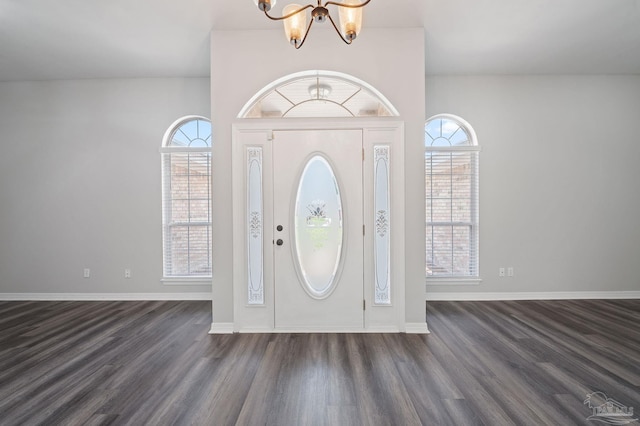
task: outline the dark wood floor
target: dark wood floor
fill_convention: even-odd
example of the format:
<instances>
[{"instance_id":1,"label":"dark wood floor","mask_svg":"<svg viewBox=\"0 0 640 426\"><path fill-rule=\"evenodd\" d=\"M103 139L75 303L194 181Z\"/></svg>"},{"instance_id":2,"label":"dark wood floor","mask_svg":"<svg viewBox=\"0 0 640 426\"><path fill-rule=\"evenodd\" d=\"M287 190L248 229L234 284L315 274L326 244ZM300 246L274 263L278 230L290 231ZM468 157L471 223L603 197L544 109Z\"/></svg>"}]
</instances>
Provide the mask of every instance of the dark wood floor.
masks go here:
<instances>
[{"instance_id":1,"label":"dark wood floor","mask_svg":"<svg viewBox=\"0 0 640 426\"><path fill-rule=\"evenodd\" d=\"M467 425L550 425L597 424L586 419L593 412L583 403L588 393L599 391L622 404L640 411L640 301L461 302L428 302L428 321L432 335L376 334L281 334L209 336L210 302L0 302L0 425L66 424L197 425Z\"/></svg>"}]
</instances>

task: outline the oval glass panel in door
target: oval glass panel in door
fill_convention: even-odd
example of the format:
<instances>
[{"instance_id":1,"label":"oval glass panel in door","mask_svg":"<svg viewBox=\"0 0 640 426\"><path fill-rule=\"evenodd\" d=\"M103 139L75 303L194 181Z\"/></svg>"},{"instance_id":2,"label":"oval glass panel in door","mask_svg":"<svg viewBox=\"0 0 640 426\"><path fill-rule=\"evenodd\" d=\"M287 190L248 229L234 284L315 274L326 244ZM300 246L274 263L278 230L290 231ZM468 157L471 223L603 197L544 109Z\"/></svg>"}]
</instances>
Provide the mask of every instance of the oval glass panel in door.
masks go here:
<instances>
[{"instance_id":1,"label":"oval glass panel in door","mask_svg":"<svg viewBox=\"0 0 640 426\"><path fill-rule=\"evenodd\" d=\"M299 181L295 205L294 220L295 248L298 270L303 288L311 296L315 298L326 298L336 286L336 275L340 264L343 242L343 223L342 204L339 186L332 167L322 155L315 155L307 163L302 173Z\"/></svg>"}]
</instances>

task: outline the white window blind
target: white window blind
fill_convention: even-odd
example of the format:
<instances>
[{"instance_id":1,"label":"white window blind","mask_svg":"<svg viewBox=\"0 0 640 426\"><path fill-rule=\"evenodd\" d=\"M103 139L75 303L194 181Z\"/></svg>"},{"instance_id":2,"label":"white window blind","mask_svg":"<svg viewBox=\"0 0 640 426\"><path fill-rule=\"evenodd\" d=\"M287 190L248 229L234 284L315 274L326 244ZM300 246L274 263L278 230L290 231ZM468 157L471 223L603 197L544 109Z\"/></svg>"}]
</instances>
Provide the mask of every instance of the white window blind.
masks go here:
<instances>
[{"instance_id":1,"label":"white window blind","mask_svg":"<svg viewBox=\"0 0 640 426\"><path fill-rule=\"evenodd\" d=\"M201 118L188 118L180 120L170 129L162 150L163 196L163 270L164 278L195 277L210 277L212 273L211 256L212 237L211 232L211 125L208 120Z\"/></svg>"},{"instance_id":2,"label":"white window blind","mask_svg":"<svg viewBox=\"0 0 640 426\"><path fill-rule=\"evenodd\" d=\"M426 276L434 278L475 278L479 277L478 238L478 183L479 151L470 130L465 127L462 120L447 116L437 116L427 122L425 129L425 173L426 195Z\"/></svg>"}]
</instances>

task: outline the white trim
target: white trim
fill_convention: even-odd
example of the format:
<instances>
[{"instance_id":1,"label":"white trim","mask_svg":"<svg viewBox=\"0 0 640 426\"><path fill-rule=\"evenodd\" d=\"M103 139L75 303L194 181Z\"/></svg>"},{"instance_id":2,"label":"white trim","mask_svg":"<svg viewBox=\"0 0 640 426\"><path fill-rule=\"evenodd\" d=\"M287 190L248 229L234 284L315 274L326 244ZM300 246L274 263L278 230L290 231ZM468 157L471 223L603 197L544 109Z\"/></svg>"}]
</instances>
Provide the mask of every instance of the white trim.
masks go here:
<instances>
[{"instance_id":1,"label":"white trim","mask_svg":"<svg viewBox=\"0 0 640 426\"><path fill-rule=\"evenodd\" d=\"M427 123L436 119L445 119L456 122L462 128L467 131L471 139L471 146L478 146L478 142L476 133L472 126L468 122L462 118L456 115L448 113L442 113L429 117L425 122L425 128Z\"/></svg>"},{"instance_id":2,"label":"white trim","mask_svg":"<svg viewBox=\"0 0 640 426\"><path fill-rule=\"evenodd\" d=\"M233 334L234 332L234 327L233 323L211 323L211 328L208 334Z\"/></svg>"},{"instance_id":3,"label":"white trim","mask_svg":"<svg viewBox=\"0 0 640 426\"><path fill-rule=\"evenodd\" d=\"M5 301L182 301L211 300L212 296L210 292L195 292L191 293L0 293L0 300Z\"/></svg>"},{"instance_id":4,"label":"white trim","mask_svg":"<svg viewBox=\"0 0 640 426\"><path fill-rule=\"evenodd\" d=\"M210 118L198 115L190 115L179 118L175 121L168 127L163 136L161 148L167 148L167 145L170 141L173 132L181 126L189 121L196 120L203 120L211 123ZM213 147L213 132L211 138L211 144ZM211 151L211 147L208 147L209 151Z\"/></svg>"},{"instance_id":5,"label":"white trim","mask_svg":"<svg viewBox=\"0 0 640 426\"><path fill-rule=\"evenodd\" d=\"M172 146L168 147L164 146L159 149L160 154L161 153L212 153L212 147L193 147L185 146L187 147L177 146Z\"/></svg>"},{"instance_id":6,"label":"white trim","mask_svg":"<svg viewBox=\"0 0 640 426\"><path fill-rule=\"evenodd\" d=\"M443 285L447 286L466 285L479 285L483 280L479 278L447 278L443 277L433 278L428 277L426 280L426 286L439 286Z\"/></svg>"},{"instance_id":7,"label":"white trim","mask_svg":"<svg viewBox=\"0 0 640 426\"><path fill-rule=\"evenodd\" d=\"M255 143L254 146L265 146L266 140L271 141L272 132L295 130L341 130L345 129L356 130L382 130L389 131L398 128L403 128L403 123L399 117L358 117L344 118L338 117L336 118L299 118L283 119L279 118L271 119L267 118L261 119L240 119L232 123L232 130L238 135L242 133L258 133L265 136L265 140L261 140L261 144ZM267 161L263 157L263 163Z\"/></svg>"},{"instance_id":8,"label":"white trim","mask_svg":"<svg viewBox=\"0 0 640 426\"><path fill-rule=\"evenodd\" d=\"M406 323L405 326L405 333L410 334L430 334L427 323L425 322L423 323Z\"/></svg>"},{"instance_id":9,"label":"white trim","mask_svg":"<svg viewBox=\"0 0 640 426\"><path fill-rule=\"evenodd\" d=\"M396 327L390 327L380 326L366 329L342 327L314 328L278 328L274 329L254 328L249 327L240 329L238 333L272 333L276 334L291 333L348 333L352 334L357 333L363 334L372 333L397 333L402 332Z\"/></svg>"},{"instance_id":10,"label":"white trim","mask_svg":"<svg viewBox=\"0 0 640 426\"><path fill-rule=\"evenodd\" d=\"M430 146L425 148L425 152L478 152L482 151L480 146L475 145L473 146L438 146L434 147Z\"/></svg>"},{"instance_id":11,"label":"white trim","mask_svg":"<svg viewBox=\"0 0 640 426\"><path fill-rule=\"evenodd\" d=\"M497 292L479 293L444 293L446 292L427 293L426 298L427 301L498 301L521 300L559 300L582 299L640 299L640 291L594 291L572 292L563 291L565 292L519 292L501 293Z\"/></svg>"},{"instance_id":12,"label":"white trim","mask_svg":"<svg viewBox=\"0 0 640 426\"><path fill-rule=\"evenodd\" d=\"M174 278L162 278L161 281L163 285L172 286L212 286L212 277L201 278L195 277L176 277Z\"/></svg>"}]
</instances>

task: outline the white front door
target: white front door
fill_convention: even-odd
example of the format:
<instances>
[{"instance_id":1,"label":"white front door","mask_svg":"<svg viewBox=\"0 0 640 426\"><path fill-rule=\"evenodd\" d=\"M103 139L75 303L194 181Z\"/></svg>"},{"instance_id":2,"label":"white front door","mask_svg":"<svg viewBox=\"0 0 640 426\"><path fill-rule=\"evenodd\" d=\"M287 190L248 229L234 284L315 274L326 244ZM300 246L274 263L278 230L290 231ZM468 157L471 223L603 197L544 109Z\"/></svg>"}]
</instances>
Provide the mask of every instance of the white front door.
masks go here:
<instances>
[{"instance_id":1,"label":"white front door","mask_svg":"<svg viewBox=\"0 0 640 426\"><path fill-rule=\"evenodd\" d=\"M273 132L273 204L275 327L279 329L304 330L355 330L364 328L363 293L363 171L363 130L286 130Z\"/></svg>"}]
</instances>

